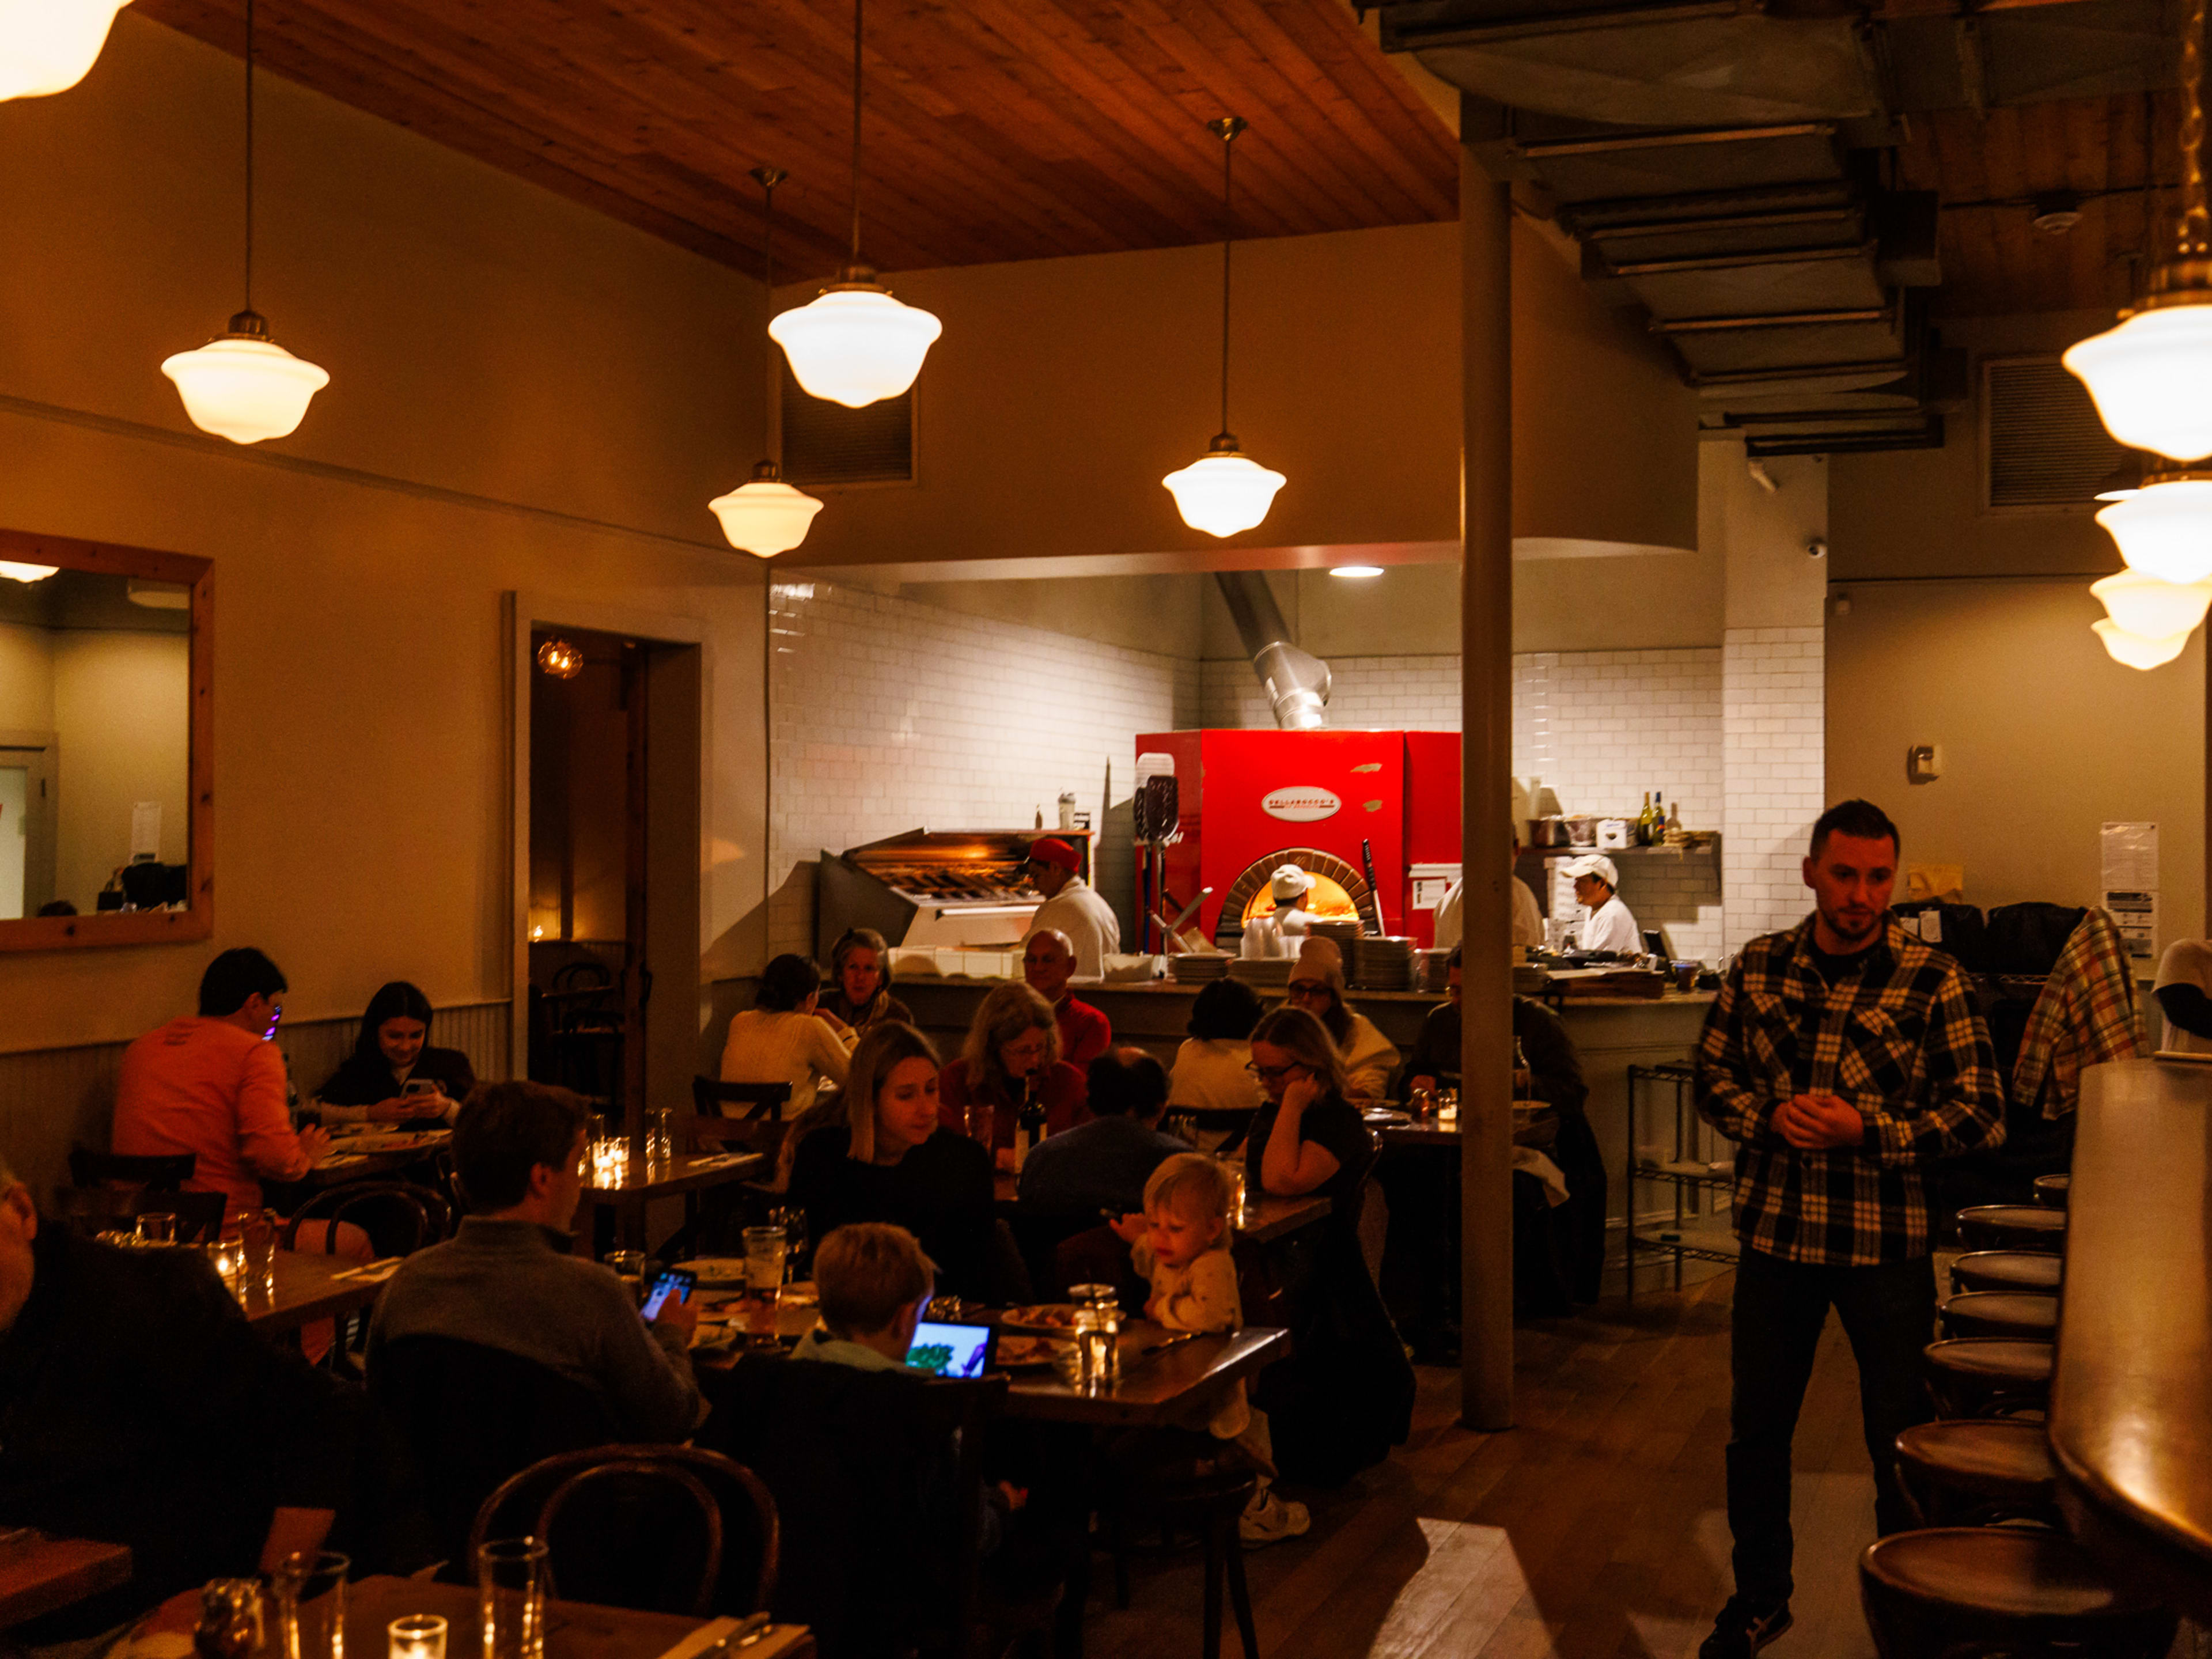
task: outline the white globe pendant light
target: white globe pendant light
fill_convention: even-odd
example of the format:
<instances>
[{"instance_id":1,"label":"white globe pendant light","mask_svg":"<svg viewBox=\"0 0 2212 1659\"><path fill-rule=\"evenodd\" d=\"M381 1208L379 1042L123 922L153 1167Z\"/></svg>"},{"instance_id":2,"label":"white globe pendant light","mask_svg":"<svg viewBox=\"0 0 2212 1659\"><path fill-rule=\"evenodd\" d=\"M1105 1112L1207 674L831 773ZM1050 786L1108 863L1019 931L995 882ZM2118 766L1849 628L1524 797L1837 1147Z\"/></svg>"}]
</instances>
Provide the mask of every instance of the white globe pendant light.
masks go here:
<instances>
[{"instance_id":1,"label":"white globe pendant light","mask_svg":"<svg viewBox=\"0 0 2212 1659\"><path fill-rule=\"evenodd\" d=\"M714 513L730 544L765 559L801 544L823 503L782 481L777 461L771 458L757 464L750 481L708 503ZM762 185L765 194L764 291L773 296L773 197L775 188L789 176L786 170L766 166L751 169L751 176ZM773 410L777 395L772 374L767 404Z\"/></svg>"},{"instance_id":2,"label":"white globe pendant light","mask_svg":"<svg viewBox=\"0 0 2212 1659\"><path fill-rule=\"evenodd\" d=\"M2098 498L2112 502L2096 514L2096 521L2112 536L2130 570L2160 581L2186 586L2212 579L2212 477L2185 474L2150 476L2140 489L2110 492Z\"/></svg>"},{"instance_id":3,"label":"white globe pendant light","mask_svg":"<svg viewBox=\"0 0 2212 1659\"><path fill-rule=\"evenodd\" d=\"M783 350L799 385L811 396L857 409L903 393L915 384L930 346L939 337L943 326L934 314L897 301L860 259L863 0L854 0L853 78L853 136L850 259L838 282L823 289L810 304L775 316L767 331Z\"/></svg>"},{"instance_id":4,"label":"white globe pendant light","mask_svg":"<svg viewBox=\"0 0 2212 1659\"><path fill-rule=\"evenodd\" d=\"M1233 114L1206 124L1224 143L1222 335L1220 383L1221 426L1203 458L1162 479L1186 525L1222 538L1255 527L1263 521L1286 477L1244 455L1228 422L1228 385L1233 222L1231 216L1231 161L1235 139L1249 125Z\"/></svg>"},{"instance_id":5,"label":"white globe pendant light","mask_svg":"<svg viewBox=\"0 0 2212 1659\"><path fill-rule=\"evenodd\" d=\"M2163 638L2136 635L2108 619L2100 619L2091 624L2110 655L2117 661L2132 668L2146 671L2158 667L2175 659L2185 647L2191 634L2187 631Z\"/></svg>"},{"instance_id":6,"label":"white globe pendant light","mask_svg":"<svg viewBox=\"0 0 2212 1659\"><path fill-rule=\"evenodd\" d=\"M2092 583L2089 592L2103 604L2112 621L2121 629L2139 636L2161 639L2191 633L2203 622L2212 600L2212 580L2180 585L2147 576L2130 569Z\"/></svg>"},{"instance_id":7,"label":"white globe pendant light","mask_svg":"<svg viewBox=\"0 0 2212 1659\"><path fill-rule=\"evenodd\" d=\"M9 561L0 561L0 577L27 585L45 579L56 574L59 567Z\"/></svg>"},{"instance_id":8,"label":"white globe pendant light","mask_svg":"<svg viewBox=\"0 0 2212 1659\"><path fill-rule=\"evenodd\" d=\"M2173 254L2151 272L2142 301L2112 329L2073 345L2061 361L2087 387L2104 424L2118 441L2190 463L2212 455L2212 225L2203 169L2205 0L2192 0L2183 36L2181 72L2185 106L2179 132L2181 157L2181 204Z\"/></svg>"},{"instance_id":9,"label":"white globe pendant light","mask_svg":"<svg viewBox=\"0 0 2212 1659\"><path fill-rule=\"evenodd\" d=\"M176 385L188 417L200 428L243 446L290 434L301 424L313 394L329 383L329 374L319 366L295 356L272 340L264 319L252 307L254 105L254 0L247 0L246 55L246 178L245 307L231 318L226 332L194 350L174 354L162 361L161 372Z\"/></svg>"},{"instance_id":10,"label":"white globe pendant light","mask_svg":"<svg viewBox=\"0 0 2212 1659\"><path fill-rule=\"evenodd\" d=\"M0 0L0 100L54 94L76 85L90 70L104 46L115 15L129 0Z\"/></svg>"}]
</instances>

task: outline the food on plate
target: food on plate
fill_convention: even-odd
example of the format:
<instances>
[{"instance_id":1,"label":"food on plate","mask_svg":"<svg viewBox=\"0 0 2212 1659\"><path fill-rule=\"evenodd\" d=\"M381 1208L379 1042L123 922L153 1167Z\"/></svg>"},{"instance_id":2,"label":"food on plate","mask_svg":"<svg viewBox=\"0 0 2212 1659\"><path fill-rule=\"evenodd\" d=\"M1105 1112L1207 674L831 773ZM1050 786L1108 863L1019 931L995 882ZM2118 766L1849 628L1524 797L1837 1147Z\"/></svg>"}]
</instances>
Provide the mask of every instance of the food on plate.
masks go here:
<instances>
[{"instance_id":1,"label":"food on plate","mask_svg":"<svg viewBox=\"0 0 2212 1659\"><path fill-rule=\"evenodd\" d=\"M998 1316L1001 1325L1055 1331L1073 1332L1083 1310L1079 1304L1054 1304L1012 1307L1006 1310Z\"/></svg>"}]
</instances>

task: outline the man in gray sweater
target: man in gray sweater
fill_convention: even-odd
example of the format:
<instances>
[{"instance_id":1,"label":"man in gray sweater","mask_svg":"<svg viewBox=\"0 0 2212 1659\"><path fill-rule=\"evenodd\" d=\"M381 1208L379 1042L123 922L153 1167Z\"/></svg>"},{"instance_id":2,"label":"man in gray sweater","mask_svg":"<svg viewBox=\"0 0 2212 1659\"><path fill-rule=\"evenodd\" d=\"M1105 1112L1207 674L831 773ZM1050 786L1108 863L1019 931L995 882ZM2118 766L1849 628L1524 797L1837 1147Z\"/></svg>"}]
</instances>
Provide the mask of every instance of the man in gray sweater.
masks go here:
<instances>
[{"instance_id":1,"label":"man in gray sweater","mask_svg":"<svg viewBox=\"0 0 2212 1659\"><path fill-rule=\"evenodd\" d=\"M372 1322L368 1364L373 1373L380 1345L405 1336L439 1336L483 1345L536 1362L596 1390L605 1400L622 1441L674 1442L687 1438L706 1413L687 1353L697 1310L671 1297L651 1323L643 1321L629 1290L609 1268L569 1253L565 1235L579 1203L587 1115L582 1100L568 1091L526 1081L484 1085L471 1093L456 1119L453 1145L457 1176L471 1209L453 1239L417 1252L398 1270L385 1289Z\"/></svg>"}]
</instances>

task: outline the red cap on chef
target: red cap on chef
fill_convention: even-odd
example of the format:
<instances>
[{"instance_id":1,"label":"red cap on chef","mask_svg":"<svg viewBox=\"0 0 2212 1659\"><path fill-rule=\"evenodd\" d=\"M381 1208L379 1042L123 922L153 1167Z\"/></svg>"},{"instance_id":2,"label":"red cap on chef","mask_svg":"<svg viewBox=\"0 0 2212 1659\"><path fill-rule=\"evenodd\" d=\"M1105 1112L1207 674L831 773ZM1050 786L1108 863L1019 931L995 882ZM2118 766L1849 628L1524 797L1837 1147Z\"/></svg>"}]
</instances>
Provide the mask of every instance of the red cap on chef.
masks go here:
<instances>
[{"instance_id":1,"label":"red cap on chef","mask_svg":"<svg viewBox=\"0 0 2212 1659\"><path fill-rule=\"evenodd\" d=\"M1048 837L1032 842L1029 850L1030 861L1053 864L1072 872L1079 868L1080 860L1073 847L1068 842L1054 837Z\"/></svg>"}]
</instances>

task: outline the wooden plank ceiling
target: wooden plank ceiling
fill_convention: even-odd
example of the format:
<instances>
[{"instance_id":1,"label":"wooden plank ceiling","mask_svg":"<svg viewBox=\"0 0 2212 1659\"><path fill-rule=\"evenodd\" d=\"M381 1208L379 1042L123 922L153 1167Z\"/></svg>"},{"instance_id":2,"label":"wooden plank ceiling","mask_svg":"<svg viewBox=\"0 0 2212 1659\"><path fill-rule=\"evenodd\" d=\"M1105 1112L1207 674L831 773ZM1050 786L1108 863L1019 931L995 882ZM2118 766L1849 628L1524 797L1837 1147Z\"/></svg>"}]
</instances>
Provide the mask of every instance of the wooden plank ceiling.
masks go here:
<instances>
[{"instance_id":1,"label":"wooden plank ceiling","mask_svg":"<svg viewBox=\"0 0 2212 1659\"><path fill-rule=\"evenodd\" d=\"M1457 155L1451 135L1359 29L1343 0L874 0L867 10L863 257L885 270L1184 245L1218 236L1221 147L1204 123L1234 112L1253 124L1237 146L1239 234L1274 236L1448 219L1456 216ZM843 262L849 204L852 0L258 0L258 60L270 70L737 268L758 269L763 215L750 168L772 164L793 174L777 195L778 275L824 276ZM244 49L244 0L139 0L139 12L236 54Z\"/></svg>"},{"instance_id":2,"label":"wooden plank ceiling","mask_svg":"<svg viewBox=\"0 0 2212 1659\"><path fill-rule=\"evenodd\" d=\"M1940 249L1943 283L1934 301L1938 315L1990 316L2038 311L2114 308L2130 302L2146 266L2166 257L2171 246L2179 160L2179 92L2171 91L2035 103L1975 112L1964 108L1911 117L1911 138L1897 154L1897 182L1905 188L1936 191L1941 200ZM2053 234L2033 229L2037 197L2064 190L2076 193L2081 221L2068 231Z\"/></svg>"}]
</instances>

